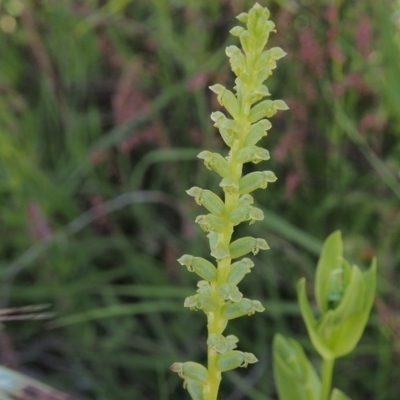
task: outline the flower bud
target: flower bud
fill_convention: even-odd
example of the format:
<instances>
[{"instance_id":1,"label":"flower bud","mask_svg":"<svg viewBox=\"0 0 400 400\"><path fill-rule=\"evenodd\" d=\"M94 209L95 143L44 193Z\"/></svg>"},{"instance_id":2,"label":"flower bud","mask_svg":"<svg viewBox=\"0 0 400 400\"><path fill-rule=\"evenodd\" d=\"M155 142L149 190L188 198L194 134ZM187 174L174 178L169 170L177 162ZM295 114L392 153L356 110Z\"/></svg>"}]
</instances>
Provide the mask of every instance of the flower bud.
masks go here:
<instances>
[{"instance_id":1,"label":"flower bud","mask_svg":"<svg viewBox=\"0 0 400 400\"><path fill-rule=\"evenodd\" d=\"M192 400L204 400L204 388L205 384L195 380L192 379L188 379L184 381L184 386L188 391L190 395Z\"/></svg>"},{"instance_id":2,"label":"flower bud","mask_svg":"<svg viewBox=\"0 0 400 400\"><path fill-rule=\"evenodd\" d=\"M246 58L242 52L235 46L230 46L226 49L226 53L230 58L229 62L230 62L231 67L232 71L238 76L242 75L246 70L247 66L247 62Z\"/></svg>"},{"instance_id":3,"label":"flower bud","mask_svg":"<svg viewBox=\"0 0 400 400\"><path fill-rule=\"evenodd\" d=\"M247 22L247 26L254 36L256 29L261 19L268 19L269 14L269 10L261 6L257 3L255 3L255 5L250 9L249 14Z\"/></svg>"},{"instance_id":4,"label":"flower bud","mask_svg":"<svg viewBox=\"0 0 400 400\"><path fill-rule=\"evenodd\" d=\"M250 220L250 224L252 224L256 221L260 221L264 219L264 215L262 210L258 208L254 207L251 207L248 220Z\"/></svg>"},{"instance_id":5,"label":"flower bud","mask_svg":"<svg viewBox=\"0 0 400 400\"><path fill-rule=\"evenodd\" d=\"M218 261L226 258L229 257L229 247L225 245L222 243L217 243L215 247L212 250L210 254Z\"/></svg>"},{"instance_id":6,"label":"flower bud","mask_svg":"<svg viewBox=\"0 0 400 400\"><path fill-rule=\"evenodd\" d=\"M274 47L266 51L263 51L257 59L255 63L255 70L261 71L261 70L266 67L272 74L272 70L276 68L276 61L286 55L286 54L282 49L278 47ZM259 78L263 81L265 79Z\"/></svg>"},{"instance_id":7,"label":"flower bud","mask_svg":"<svg viewBox=\"0 0 400 400\"><path fill-rule=\"evenodd\" d=\"M181 265L185 265L190 272L194 272L204 279L210 282L215 281L217 273L215 266L210 262L203 258L199 257L194 257L190 255L184 255L177 260Z\"/></svg>"},{"instance_id":8,"label":"flower bud","mask_svg":"<svg viewBox=\"0 0 400 400\"><path fill-rule=\"evenodd\" d=\"M260 188L265 189L268 183L275 182L277 179L275 175L272 171L264 171L260 172L253 172L246 175L240 179L239 184L239 192L242 194L253 192L255 190Z\"/></svg>"},{"instance_id":9,"label":"flower bud","mask_svg":"<svg viewBox=\"0 0 400 400\"><path fill-rule=\"evenodd\" d=\"M236 285L243 279L245 275L251 272L251 269L254 265L253 261L248 258L244 258L240 261L236 262L231 265L230 270L226 279L226 282L231 284Z\"/></svg>"},{"instance_id":10,"label":"flower bud","mask_svg":"<svg viewBox=\"0 0 400 400\"><path fill-rule=\"evenodd\" d=\"M209 87L212 91L218 95L217 98L218 102L227 109L230 114L235 118L237 118L239 114L240 110L240 106L237 98L231 91L227 90L222 84L217 84Z\"/></svg>"},{"instance_id":11,"label":"flower bud","mask_svg":"<svg viewBox=\"0 0 400 400\"><path fill-rule=\"evenodd\" d=\"M225 228L225 223L224 219L216 215L212 214L207 214L209 215L200 215L196 217L195 222L199 224L202 229L207 232L213 231L218 232L223 232Z\"/></svg>"},{"instance_id":12,"label":"flower bud","mask_svg":"<svg viewBox=\"0 0 400 400\"><path fill-rule=\"evenodd\" d=\"M204 280L200 280L197 284L198 290L197 288L197 293L205 294L209 296L211 296L211 286L209 282Z\"/></svg>"},{"instance_id":13,"label":"flower bud","mask_svg":"<svg viewBox=\"0 0 400 400\"><path fill-rule=\"evenodd\" d=\"M248 96L248 102L251 103L248 110L251 108L250 106L265 97L271 95L266 85L261 85L256 89L252 90Z\"/></svg>"},{"instance_id":14,"label":"flower bud","mask_svg":"<svg viewBox=\"0 0 400 400\"><path fill-rule=\"evenodd\" d=\"M222 260L223 259L229 257L229 246L224 243L218 241L218 235L217 233L212 231L207 236L209 239L211 251L211 255L218 260Z\"/></svg>"},{"instance_id":15,"label":"flower bud","mask_svg":"<svg viewBox=\"0 0 400 400\"><path fill-rule=\"evenodd\" d=\"M270 60L278 60L283 57L287 54L284 50L279 47L274 47L267 50L268 57L269 55Z\"/></svg>"},{"instance_id":16,"label":"flower bud","mask_svg":"<svg viewBox=\"0 0 400 400\"><path fill-rule=\"evenodd\" d=\"M217 306L216 302L212 299L210 295L200 293L192 296L187 297L184 302L184 307L190 308L190 310L194 311L200 309L198 310L202 310L205 312L214 312Z\"/></svg>"},{"instance_id":17,"label":"flower bud","mask_svg":"<svg viewBox=\"0 0 400 400\"><path fill-rule=\"evenodd\" d=\"M218 128L223 139L228 146L232 147L236 135L238 135L241 131L241 127L239 122L235 120L229 119L220 111L211 113L211 119L215 122L214 126Z\"/></svg>"},{"instance_id":18,"label":"flower bud","mask_svg":"<svg viewBox=\"0 0 400 400\"><path fill-rule=\"evenodd\" d=\"M226 178L222 179L219 185L226 193L232 193L237 192L239 188L239 184L237 180L230 178Z\"/></svg>"},{"instance_id":19,"label":"flower bud","mask_svg":"<svg viewBox=\"0 0 400 400\"><path fill-rule=\"evenodd\" d=\"M267 135L266 131L270 129L273 125L266 119L261 119L261 120L253 124L250 129L247 135L243 145L246 146L250 146L254 145L263 137Z\"/></svg>"},{"instance_id":20,"label":"flower bud","mask_svg":"<svg viewBox=\"0 0 400 400\"><path fill-rule=\"evenodd\" d=\"M251 353L245 353L237 350L233 350L219 355L217 361L217 368L222 372L228 371L240 367L247 367L249 363L255 363L259 360Z\"/></svg>"},{"instance_id":21,"label":"flower bud","mask_svg":"<svg viewBox=\"0 0 400 400\"><path fill-rule=\"evenodd\" d=\"M269 118L276 114L276 109L274 106L274 101L270 100L264 100L253 107L250 112L249 118L251 122L256 122L261 119L266 117Z\"/></svg>"},{"instance_id":22,"label":"flower bud","mask_svg":"<svg viewBox=\"0 0 400 400\"><path fill-rule=\"evenodd\" d=\"M239 47L235 46L236 45L231 45L226 48L225 52L228 57L231 57L239 53L243 53L242 52Z\"/></svg>"},{"instance_id":23,"label":"flower bud","mask_svg":"<svg viewBox=\"0 0 400 400\"><path fill-rule=\"evenodd\" d=\"M271 21L267 19L269 18L265 15L261 15L258 19L256 23L256 25L254 29L254 33L259 39L259 48L262 50L267 42L269 35L272 30L274 30L275 24Z\"/></svg>"},{"instance_id":24,"label":"flower bud","mask_svg":"<svg viewBox=\"0 0 400 400\"><path fill-rule=\"evenodd\" d=\"M289 108L285 101L281 100L274 100L273 103L274 108L277 110L288 110Z\"/></svg>"},{"instance_id":25,"label":"flower bud","mask_svg":"<svg viewBox=\"0 0 400 400\"><path fill-rule=\"evenodd\" d=\"M247 23L248 19L248 13L246 13L242 12L244 13L239 14L236 18L241 22L245 24Z\"/></svg>"},{"instance_id":26,"label":"flower bud","mask_svg":"<svg viewBox=\"0 0 400 400\"><path fill-rule=\"evenodd\" d=\"M254 51L256 44L255 38L246 30L244 30L240 35L240 42L244 51L246 54L247 55L250 53L254 52Z\"/></svg>"},{"instance_id":27,"label":"flower bud","mask_svg":"<svg viewBox=\"0 0 400 400\"><path fill-rule=\"evenodd\" d=\"M235 36L239 37L240 35L244 30L244 28L240 26L236 26L230 30L229 33L233 35L234 36Z\"/></svg>"},{"instance_id":28,"label":"flower bud","mask_svg":"<svg viewBox=\"0 0 400 400\"><path fill-rule=\"evenodd\" d=\"M256 164L264 160L268 160L270 157L268 150L255 146L249 146L242 148L239 152L237 157L237 161L243 164L246 163L251 162L255 164Z\"/></svg>"},{"instance_id":29,"label":"flower bud","mask_svg":"<svg viewBox=\"0 0 400 400\"><path fill-rule=\"evenodd\" d=\"M179 376L184 379L190 379L205 384L208 380L208 372L206 368L202 365L191 361L183 363L176 362L171 365L170 369L174 372L178 373Z\"/></svg>"},{"instance_id":30,"label":"flower bud","mask_svg":"<svg viewBox=\"0 0 400 400\"><path fill-rule=\"evenodd\" d=\"M246 315L252 315L256 312L260 312L264 311L264 308L259 301L255 300L250 300L246 298L242 298L239 302L235 303L228 303L223 306L221 315L224 319L229 320L237 318Z\"/></svg>"},{"instance_id":31,"label":"flower bud","mask_svg":"<svg viewBox=\"0 0 400 400\"><path fill-rule=\"evenodd\" d=\"M225 205L223 201L215 194L212 191L208 190L203 190L201 197L202 205L212 213L216 215L221 215L223 214L225 209Z\"/></svg>"},{"instance_id":32,"label":"flower bud","mask_svg":"<svg viewBox=\"0 0 400 400\"><path fill-rule=\"evenodd\" d=\"M271 66L271 64L266 64L257 72L255 80L257 82L262 82L266 80L271 74L272 76L272 69L276 67L275 66ZM265 113L266 116L271 117L276 114L276 110L271 111L273 112L269 112ZM251 121L257 121L258 117L256 117ZM257 105L260 104L259 102ZM260 110L261 109L257 110L260 111Z\"/></svg>"},{"instance_id":33,"label":"flower bud","mask_svg":"<svg viewBox=\"0 0 400 400\"><path fill-rule=\"evenodd\" d=\"M241 206L250 205L254 203L254 198L249 194L244 194L240 196L237 203L239 207Z\"/></svg>"},{"instance_id":34,"label":"flower bud","mask_svg":"<svg viewBox=\"0 0 400 400\"><path fill-rule=\"evenodd\" d=\"M269 249L267 242L263 239L259 238L247 237L242 238L238 239L230 244L229 249L231 258L234 259L242 256L247 254L251 252L255 255L257 254L259 250L265 250Z\"/></svg>"},{"instance_id":35,"label":"flower bud","mask_svg":"<svg viewBox=\"0 0 400 400\"><path fill-rule=\"evenodd\" d=\"M217 290L218 295L222 297L225 300L229 300L233 302L237 302L241 300L243 296L243 294L239 291L238 286L227 283L222 283L218 288L218 292Z\"/></svg>"},{"instance_id":36,"label":"flower bud","mask_svg":"<svg viewBox=\"0 0 400 400\"><path fill-rule=\"evenodd\" d=\"M254 223L257 219L259 221L264 219L264 215L261 209L247 205L243 205L238 207L232 211L229 217L229 221L235 226L242 222L250 220L250 224Z\"/></svg>"},{"instance_id":37,"label":"flower bud","mask_svg":"<svg viewBox=\"0 0 400 400\"><path fill-rule=\"evenodd\" d=\"M194 197L197 204L204 206L207 210L216 215L220 215L223 214L225 207L224 202L215 194L209 190L204 190L196 186L186 191L190 196Z\"/></svg>"},{"instance_id":38,"label":"flower bud","mask_svg":"<svg viewBox=\"0 0 400 400\"><path fill-rule=\"evenodd\" d=\"M225 353L232 350L236 348L237 347L236 343L240 340L235 336L233 335L229 335L225 337L221 334L210 334L210 335L207 341L207 345L214 350L221 354Z\"/></svg>"},{"instance_id":39,"label":"flower bud","mask_svg":"<svg viewBox=\"0 0 400 400\"><path fill-rule=\"evenodd\" d=\"M197 157L204 160L204 163L207 168L213 170L217 173L222 177L225 177L229 175L229 165L226 159L218 153L213 153L209 151L201 151L203 152L199 153Z\"/></svg>"},{"instance_id":40,"label":"flower bud","mask_svg":"<svg viewBox=\"0 0 400 400\"><path fill-rule=\"evenodd\" d=\"M229 217L229 221L235 226L239 224L248 219L249 214L250 210L252 207L248 205L244 205L236 208L230 213Z\"/></svg>"}]
</instances>

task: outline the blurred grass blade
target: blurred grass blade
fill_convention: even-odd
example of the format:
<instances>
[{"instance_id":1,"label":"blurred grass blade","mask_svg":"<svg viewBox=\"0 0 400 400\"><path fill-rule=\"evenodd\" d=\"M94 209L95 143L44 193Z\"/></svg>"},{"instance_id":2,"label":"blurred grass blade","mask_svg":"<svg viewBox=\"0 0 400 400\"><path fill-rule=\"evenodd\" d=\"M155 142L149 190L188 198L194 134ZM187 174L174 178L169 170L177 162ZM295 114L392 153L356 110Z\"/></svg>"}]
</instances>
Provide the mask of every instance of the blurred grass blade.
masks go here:
<instances>
[{"instance_id":1,"label":"blurred grass blade","mask_svg":"<svg viewBox=\"0 0 400 400\"><path fill-rule=\"evenodd\" d=\"M86 312L76 314L66 317L58 319L48 324L49 328L58 328L64 326L96 320L130 315L147 314L166 312L181 312L183 311L181 302L163 301L155 301L151 302L143 302L132 304L120 304L113 306L90 310Z\"/></svg>"},{"instance_id":2,"label":"blurred grass blade","mask_svg":"<svg viewBox=\"0 0 400 400\"><path fill-rule=\"evenodd\" d=\"M391 190L396 197L400 200L400 182L392 173L385 164L373 151L366 141L360 134L356 128L355 124L345 113L342 107L336 101L335 108L335 119L348 136L364 155L378 175L382 178L382 180Z\"/></svg>"},{"instance_id":3,"label":"blurred grass blade","mask_svg":"<svg viewBox=\"0 0 400 400\"><path fill-rule=\"evenodd\" d=\"M153 164L165 162L176 162L190 160L195 160L197 155L200 151L197 149L174 148L172 149L158 149L148 152L138 163L133 172L131 179L131 183L132 187L136 188L140 188L144 176L147 169Z\"/></svg>"},{"instance_id":4,"label":"blurred grass blade","mask_svg":"<svg viewBox=\"0 0 400 400\"><path fill-rule=\"evenodd\" d=\"M40 400L44 399L49 400L78 400L75 398L52 388L32 378L3 366L0 366L0 400L14 400L19 399L23 400L36 399Z\"/></svg>"}]
</instances>

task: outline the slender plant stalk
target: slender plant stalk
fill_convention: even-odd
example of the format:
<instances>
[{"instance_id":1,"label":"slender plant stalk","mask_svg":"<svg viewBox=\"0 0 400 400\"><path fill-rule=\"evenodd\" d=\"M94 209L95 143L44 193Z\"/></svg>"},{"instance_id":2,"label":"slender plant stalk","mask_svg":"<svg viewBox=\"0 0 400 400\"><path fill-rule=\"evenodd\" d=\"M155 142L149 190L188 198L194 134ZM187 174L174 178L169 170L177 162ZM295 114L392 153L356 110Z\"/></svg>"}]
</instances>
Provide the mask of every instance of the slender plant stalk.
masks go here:
<instances>
[{"instance_id":1,"label":"slender plant stalk","mask_svg":"<svg viewBox=\"0 0 400 400\"><path fill-rule=\"evenodd\" d=\"M333 370L335 359L333 358L331 359L324 359L323 363L322 378L321 400L329 400L330 396L332 380Z\"/></svg>"},{"instance_id":2,"label":"slender plant stalk","mask_svg":"<svg viewBox=\"0 0 400 400\"><path fill-rule=\"evenodd\" d=\"M218 262L217 275L217 283L211 285L214 298L217 302L218 306L215 313L207 315L208 323L208 337L215 335L221 335L225 328L224 320L221 316L222 309L224 302L218 301L218 286L225 283L231 267L231 258L225 258ZM216 400L221 379L221 372L217 369L218 352L211 347L208 347L208 369L210 377L210 395L206 400ZM229 160L229 168L235 180L240 181L242 174L242 164L237 161L237 154L243 146L242 140L237 140L231 150ZM225 207L229 214L237 207L239 195L237 192L227 192L225 195ZM224 246L228 247L231 241L232 234L234 230L234 225L228 222L224 230L221 234L221 241ZM241 126L242 132L248 132L251 125L244 111L242 106L238 120ZM239 103L244 104L243 98L238 94Z\"/></svg>"}]
</instances>

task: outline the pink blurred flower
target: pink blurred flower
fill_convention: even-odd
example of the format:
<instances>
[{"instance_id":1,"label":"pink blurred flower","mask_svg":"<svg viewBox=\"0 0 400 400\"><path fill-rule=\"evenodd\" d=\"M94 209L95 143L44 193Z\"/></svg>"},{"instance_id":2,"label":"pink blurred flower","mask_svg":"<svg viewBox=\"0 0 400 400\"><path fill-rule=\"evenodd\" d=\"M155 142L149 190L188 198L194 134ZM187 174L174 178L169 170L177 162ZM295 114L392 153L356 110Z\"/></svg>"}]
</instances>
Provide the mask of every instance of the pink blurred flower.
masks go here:
<instances>
[{"instance_id":1,"label":"pink blurred flower","mask_svg":"<svg viewBox=\"0 0 400 400\"><path fill-rule=\"evenodd\" d=\"M299 39L300 43L300 60L308 64L317 74L321 76L324 69L323 50L322 48L315 39L313 32L310 28L304 28L300 33Z\"/></svg>"},{"instance_id":2,"label":"pink blurred flower","mask_svg":"<svg viewBox=\"0 0 400 400\"><path fill-rule=\"evenodd\" d=\"M356 37L356 46L365 59L370 55L370 45L372 38L372 32L370 19L366 16L363 16L360 20L357 28Z\"/></svg>"},{"instance_id":3,"label":"pink blurred flower","mask_svg":"<svg viewBox=\"0 0 400 400\"><path fill-rule=\"evenodd\" d=\"M49 224L40 207L35 201L31 201L28 205L27 210L29 224L29 228L33 237L36 239L45 239L49 238L52 234Z\"/></svg>"},{"instance_id":4,"label":"pink blurred flower","mask_svg":"<svg viewBox=\"0 0 400 400\"><path fill-rule=\"evenodd\" d=\"M206 84L208 79L208 75L207 71L203 70L199 70L201 71L198 71L191 77L187 83L187 88L190 90L194 90L205 87Z\"/></svg>"}]
</instances>

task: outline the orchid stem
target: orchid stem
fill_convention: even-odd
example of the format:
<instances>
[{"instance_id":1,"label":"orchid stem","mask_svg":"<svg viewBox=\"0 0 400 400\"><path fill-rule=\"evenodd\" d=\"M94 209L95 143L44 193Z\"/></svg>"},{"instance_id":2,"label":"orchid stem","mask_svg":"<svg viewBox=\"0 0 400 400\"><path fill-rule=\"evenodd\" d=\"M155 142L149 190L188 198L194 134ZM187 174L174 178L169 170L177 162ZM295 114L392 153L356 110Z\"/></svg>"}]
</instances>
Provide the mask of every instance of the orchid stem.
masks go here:
<instances>
[{"instance_id":1,"label":"orchid stem","mask_svg":"<svg viewBox=\"0 0 400 400\"><path fill-rule=\"evenodd\" d=\"M324 359L323 365L322 378L321 400L329 400L331 389L332 378L333 370L335 359L333 358L331 359Z\"/></svg>"}]
</instances>

